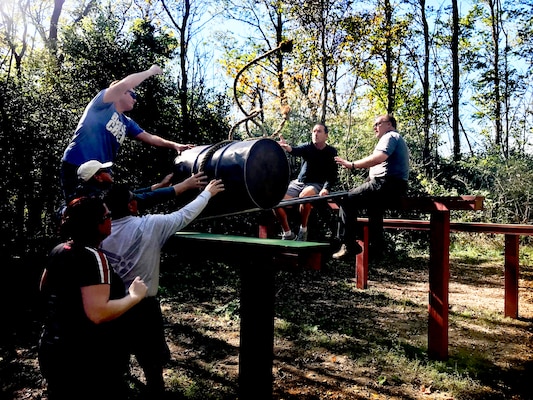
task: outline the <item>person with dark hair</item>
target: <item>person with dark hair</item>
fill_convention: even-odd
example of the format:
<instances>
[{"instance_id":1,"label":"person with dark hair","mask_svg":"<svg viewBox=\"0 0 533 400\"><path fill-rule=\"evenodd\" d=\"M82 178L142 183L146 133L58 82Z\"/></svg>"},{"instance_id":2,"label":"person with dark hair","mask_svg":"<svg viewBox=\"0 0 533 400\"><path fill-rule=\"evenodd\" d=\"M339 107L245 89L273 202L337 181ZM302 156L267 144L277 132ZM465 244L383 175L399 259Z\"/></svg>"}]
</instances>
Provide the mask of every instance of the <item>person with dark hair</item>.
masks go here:
<instances>
[{"instance_id":1,"label":"person with dark hair","mask_svg":"<svg viewBox=\"0 0 533 400\"><path fill-rule=\"evenodd\" d=\"M207 178L204 172L198 172L182 182L172 184L173 173L166 175L163 180L148 187L132 190L138 203L139 210L143 210L161 203L173 200L179 195L184 192L191 189L203 189L207 183ZM78 168L77 173L79 183L76 192L76 196L96 196L104 198L113 185L114 181L110 169L114 163L110 162L103 164L96 160L91 160L84 163Z\"/></svg>"},{"instance_id":2,"label":"person with dark hair","mask_svg":"<svg viewBox=\"0 0 533 400\"><path fill-rule=\"evenodd\" d=\"M355 171L356 169L369 168L369 175L367 180L360 185L350 190L348 196L340 201L340 221L338 236L341 242L341 248L331 257L338 259L352 257L360 253L362 249L357 242L357 218L359 209L367 209L370 221L370 255L378 255L382 250L382 221L384 207L393 204L407 191L409 174L409 151L404 139L396 130L396 119L391 115L380 115L375 120L373 127L378 142L372 154L356 161L351 162L339 157L334 158L338 164L349 170Z\"/></svg>"},{"instance_id":3,"label":"person with dark hair","mask_svg":"<svg viewBox=\"0 0 533 400\"><path fill-rule=\"evenodd\" d=\"M126 185L113 185L106 198L106 203L113 214L112 233L102 243L101 248L108 257L113 267L122 279L126 286L137 276L141 276L148 286L148 293L145 299L126 313L126 323L132 326L127 336L117 338L117 340L124 341L141 366L145 376L148 399L156 399L164 393L163 367L170 360L170 353L164 335L163 318L158 297L161 250L167 240L176 232L182 229L194 220L207 205L211 197L224 190L222 180L212 180L196 198L178 210L168 214L150 214L139 216L136 197Z\"/></svg>"},{"instance_id":4,"label":"person with dark hair","mask_svg":"<svg viewBox=\"0 0 533 400\"><path fill-rule=\"evenodd\" d=\"M304 197L316 195L324 196L329 194L332 187L336 184L338 176L338 169L334 159L337 155L337 150L327 143L329 133L326 125L322 123L318 123L313 126L311 143L304 144L299 146L293 147L286 142L280 134L279 144L290 156L303 158L303 162L297 179L291 180L285 196L284 200L297 197ZM308 236L307 226L312 207L311 203L307 203L299 205L300 219L300 226L297 236L290 228L287 215L286 210L281 207L273 210L283 230L282 240L293 240L306 241Z\"/></svg>"},{"instance_id":5,"label":"person with dark hair","mask_svg":"<svg viewBox=\"0 0 533 400\"><path fill-rule=\"evenodd\" d=\"M55 247L50 254L46 267L41 278L40 289L43 302L44 320L38 348L38 358L41 371L47 383L48 398L52 400L83 399L127 399L125 376L128 352L115 339L124 334L120 320L123 314L143 299L147 292L147 287L140 277L134 277L125 294L123 283L110 266L106 257L98 248L101 241L111 233L111 214L101 199L82 197L73 200L67 205L60 231L68 240Z\"/></svg>"},{"instance_id":6,"label":"person with dark hair","mask_svg":"<svg viewBox=\"0 0 533 400\"><path fill-rule=\"evenodd\" d=\"M133 109L138 95L133 89L152 76L162 74L162 70L158 65L153 65L147 70L131 74L119 81L115 81L107 88L100 91L87 106L78 124L74 134L62 157L60 171L60 180L65 200L71 199L78 183L77 172L78 167L89 160L96 160L102 163L114 162L120 146L126 137L133 138L149 145L157 147L163 147L181 151L191 148L192 144L180 144L147 132L143 129L132 119L123 114Z\"/></svg>"}]
</instances>

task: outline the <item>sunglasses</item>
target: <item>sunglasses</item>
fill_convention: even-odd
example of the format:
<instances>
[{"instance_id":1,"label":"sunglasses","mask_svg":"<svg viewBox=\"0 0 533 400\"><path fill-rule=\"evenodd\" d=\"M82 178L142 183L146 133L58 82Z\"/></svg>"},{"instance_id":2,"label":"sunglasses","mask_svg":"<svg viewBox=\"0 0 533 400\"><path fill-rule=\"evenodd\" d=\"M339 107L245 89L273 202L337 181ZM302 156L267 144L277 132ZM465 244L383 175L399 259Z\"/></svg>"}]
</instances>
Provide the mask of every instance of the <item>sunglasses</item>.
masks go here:
<instances>
[{"instance_id":1,"label":"sunglasses","mask_svg":"<svg viewBox=\"0 0 533 400\"><path fill-rule=\"evenodd\" d=\"M374 123L373 127L375 128L382 125L384 123L389 122L391 121L386 120L388 121L383 121L376 123Z\"/></svg>"},{"instance_id":2,"label":"sunglasses","mask_svg":"<svg viewBox=\"0 0 533 400\"><path fill-rule=\"evenodd\" d=\"M137 99L137 94L134 92L130 90L127 91L127 92L133 99Z\"/></svg>"}]
</instances>

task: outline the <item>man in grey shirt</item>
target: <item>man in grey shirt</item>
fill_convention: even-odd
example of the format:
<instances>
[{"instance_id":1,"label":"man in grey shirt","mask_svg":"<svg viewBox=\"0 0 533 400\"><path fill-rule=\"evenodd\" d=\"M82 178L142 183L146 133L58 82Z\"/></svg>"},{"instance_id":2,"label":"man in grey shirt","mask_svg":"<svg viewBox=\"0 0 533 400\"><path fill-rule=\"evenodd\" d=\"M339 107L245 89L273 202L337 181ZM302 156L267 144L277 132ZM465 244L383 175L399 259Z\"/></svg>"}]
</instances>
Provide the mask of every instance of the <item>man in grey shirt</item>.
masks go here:
<instances>
[{"instance_id":1,"label":"man in grey shirt","mask_svg":"<svg viewBox=\"0 0 533 400\"><path fill-rule=\"evenodd\" d=\"M340 221L338 236L342 244L340 250L332 255L334 259L339 259L352 257L361 252L361 248L356 241L357 229L356 223L359 209L367 209L370 222L370 249L371 255L378 255L382 250L382 214L385 207L392 204L406 193L409 174L409 154L407 146L403 138L396 130L396 119L391 115L382 115L377 117L373 126L378 142L372 154L356 161L351 162L339 157L335 157L336 163L351 171L360 168L369 168L369 177L364 183L350 190L348 196L340 202Z\"/></svg>"},{"instance_id":2,"label":"man in grey shirt","mask_svg":"<svg viewBox=\"0 0 533 400\"><path fill-rule=\"evenodd\" d=\"M129 330L129 336L115 339L125 342L131 353L135 355L145 375L148 399L157 399L164 394L163 366L171 357L164 335L163 319L158 297L161 249L169 238L177 231L181 230L190 223L204 210L212 196L224 190L224 186L221 180L212 180L196 198L179 210L166 214L154 214L138 215L136 196L125 185L113 185L105 199L106 204L112 213L112 225L111 234L102 242L101 247L115 271L126 285L137 275L143 278L148 288L146 298L124 314L123 322ZM196 174L183 181L185 188L196 188L200 179Z\"/></svg>"}]
</instances>

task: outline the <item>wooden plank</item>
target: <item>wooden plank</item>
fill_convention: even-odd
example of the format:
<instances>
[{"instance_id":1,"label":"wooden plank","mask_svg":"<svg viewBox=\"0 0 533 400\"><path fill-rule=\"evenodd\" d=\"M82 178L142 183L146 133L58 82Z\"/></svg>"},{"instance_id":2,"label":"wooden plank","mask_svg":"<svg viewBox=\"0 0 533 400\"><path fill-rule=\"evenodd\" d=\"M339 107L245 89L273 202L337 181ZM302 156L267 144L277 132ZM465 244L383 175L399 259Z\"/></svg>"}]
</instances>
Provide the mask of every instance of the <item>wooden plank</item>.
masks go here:
<instances>
[{"instance_id":1,"label":"wooden plank","mask_svg":"<svg viewBox=\"0 0 533 400\"><path fill-rule=\"evenodd\" d=\"M533 235L533 225L523 224L503 224L493 223L471 222L450 222L450 230L454 232L486 233L503 234L528 235ZM383 219L383 227L390 229L423 230L430 230L430 220L398 219ZM368 218L358 218L358 222L362 224L368 224Z\"/></svg>"},{"instance_id":2,"label":"wooden plank","mask_svg":"<svg viewBox=\"0 0 533 400\"><path fill-rule=\"evenodd\" d=\"M274 239L217 234L197 232L187 232L182 231L174 233L174 237L183 241L191 241L225 245L232 248L246 249L247 248L262 249L259 251L274 250L278 252L286 251L284 252L298 251L299 253L319 251L325 250L329 248L329 244L320 242L300 241L290 241L278 239Z\"/></svg>"},{"instance_id":3,"label":"wooden plank","mask_svg":"<svg viewBox=\"0 0 533 400\"><path fill-rule=\"evenodd\" d=\"M470 222L455 222L450 224L453 231L487 233L504 234L527 235L533 235L533 225L521 224L500 224L492 223Z\"/></svg>"},{"instance_id":4,"label":"wooden plank","mask_svg":"<svg viewBox=\"0 0 533 400\"><path fill-rule=\"evenodd\" d=\"M483 210L483 205L484 197L475 195L465 195L463 196L439 196L417 197L405 197L401 198L398 206L391 208L416 211L424 211L428 212L433 211L468 210Z\"/></svg>"},{"instance_id":5,"label":"wooden plank","mask_svg":"<svg viewBox=\"0 0 533 400\"><path fill-rule=\"evenodd\" d=\"M274 266L286 269L290 269L301 268L315 270L321 270L323 260L322 253L329 251L330 245L327 243L307 241L289 241L278 239L272 239L257 237L250 237L194 232L185 232L181 231L176 233L173 238L178 239L187 245L196 248L204 246L209 246L213 251L217 251L220 259L228 259L230 262L246 253L250 253L250 256L254 258L266 256ZM168 246L172 246L172 241L170 241Z\"/></svg>"}]
</instances>

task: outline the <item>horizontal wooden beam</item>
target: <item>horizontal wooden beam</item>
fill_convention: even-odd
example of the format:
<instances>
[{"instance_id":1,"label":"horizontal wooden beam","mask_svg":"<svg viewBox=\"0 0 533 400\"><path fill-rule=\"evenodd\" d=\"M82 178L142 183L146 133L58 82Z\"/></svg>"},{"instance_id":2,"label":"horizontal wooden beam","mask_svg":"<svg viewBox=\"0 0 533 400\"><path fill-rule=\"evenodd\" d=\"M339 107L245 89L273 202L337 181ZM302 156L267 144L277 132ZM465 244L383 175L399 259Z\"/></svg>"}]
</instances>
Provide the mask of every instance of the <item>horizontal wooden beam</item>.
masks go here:
<instances>
[{"instance_id":1,"label":"horizontal wooden beam","mask_svg":"<svg viewBox=\"0 0 533 400\"><path fill-rule=\"evenodd\" d=\"M494 223L472 222L450 222L450 230L457 232L486 233L520 235L533 235L533 225L523 224L504 224ZM383 219L383 228L394 229L419 230L430 230L430 220L398 219ZM358 218L358 222L364 224L368 224L368 218Z\"/></svg>"}]
</instances>

